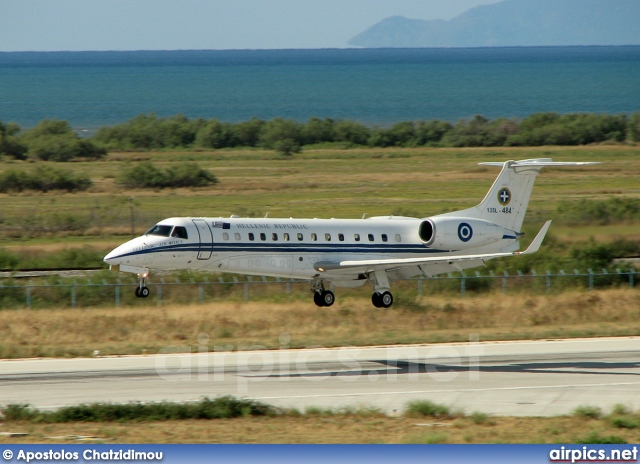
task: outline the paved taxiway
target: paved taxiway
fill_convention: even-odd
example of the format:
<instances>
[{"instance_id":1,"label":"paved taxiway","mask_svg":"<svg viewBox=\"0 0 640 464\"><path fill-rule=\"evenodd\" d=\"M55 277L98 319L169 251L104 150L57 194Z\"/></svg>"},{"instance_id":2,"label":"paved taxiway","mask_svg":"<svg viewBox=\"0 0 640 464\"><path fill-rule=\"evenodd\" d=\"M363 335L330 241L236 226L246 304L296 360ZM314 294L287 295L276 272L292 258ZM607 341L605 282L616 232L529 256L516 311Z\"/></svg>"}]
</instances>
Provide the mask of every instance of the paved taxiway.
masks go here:
<instances>
[{"instance_id":1,"label":"paved taxiway","mask_svg":"<svg viewBox=\"0 0 640 464\"><path fill-rule=\"evenodd\" d=\"M228 352L222 351L187 354L159 354L147 356L17 360L0 361L0 404L27 403L39 408L51 408L85 402L174 401L190 401L227 394L256 399L274 405L304 409L309 406L330 407L373 405L389 412L400 411L409 400L427 399L469 412L480 411L497 415L546 416L570 413L578 405L599 406L606 410L619 403L640 408L640 337L623 338L452 344L354 348Z\"/></svg>"}]
</instances>

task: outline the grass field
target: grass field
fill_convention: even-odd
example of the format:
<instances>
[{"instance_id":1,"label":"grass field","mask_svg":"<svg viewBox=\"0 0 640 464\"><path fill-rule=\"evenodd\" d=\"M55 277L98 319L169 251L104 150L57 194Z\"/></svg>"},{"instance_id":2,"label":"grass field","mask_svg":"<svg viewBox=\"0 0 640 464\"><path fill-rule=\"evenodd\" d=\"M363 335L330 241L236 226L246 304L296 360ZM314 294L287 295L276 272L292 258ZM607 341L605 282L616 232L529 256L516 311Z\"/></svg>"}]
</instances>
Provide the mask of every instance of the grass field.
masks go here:
<instances>
[{"instance_id":1,"label":"grass field","mask_svg":"<svg viewBox=\"0 0 640 464\"><path fill-rule=\"evenodd\" d=\"M477 162L546 157L568 161L602 161L602 165L568 169L546 168L537 179L524 228L530 238L545 219L556 219L546 243L572 244L640 239L639 222L576 226L564 223L556 211L559 200L640 198L640 146L606 145L583 147L437 149L316 149L285 159L263 149L201 152L112 153L104 161L69 163L63 168L90 175L95 185L86 193L25 193L0 196L0 247L25 255L54 255L68 249L88 246L103 253L129 238L132 227L139 234L157 221L170 216L241 216L358 218L367 215L406 215L422 217L475 205L485 196L499 169L478 166ZM43 356L87 356L97 349L103 354L139 354L177 345L186 351L196 348L199 334L207 333L210 345L279 347L281 334L289 333L292 347L359 345L467 341L471 333L487 340L640 335L640 291L622 287L588 292L583 289L547 294L541 292L479 293L466 296L430 293L421 298L400 296L391 310L372 309L369 297L355 291L344 292L333 307L317 309L307 293L281 298L268 297L249 302L231 298L198 305L129 306L80 309L0 310L0 358ZM67 435L96 435L106 442L219 443L275 442L290 443L536 443L620 440L636 443L640 438L638 427L618 427L610 420L579 416L551 418L489 418L478 416L443 418L388 417L381 414L314 414L295 417L268 417L221 420L137 423L65 424L10 423L11 430L31 433L19 442L65 442ZM114 181L125 165L148 159L160 167L191 160L214 173L221 183L207 189L123 190ZM32 167L28 162L3 161L0 169ZM0 437L0 443L12 443L12 438Z\"/></svg>"},{"instance_id":2,"label":"grass field","mask_svg":"<svg viewBox=\"0 0 640 464\"><path fill-rule=\"evenodd\" d=\"M202 333L207 335L209 351L220 345L236 350L248 347L281 348L280 337L285 333L289 335L291 349L317 345L326 347L467 341L472 334L482 340L542 339L579 337L640 335L640 290L621 288L588 292L577 290L547 295L489 293L465 296L446 294L425 296L421 299L399 298L392 308L387 310L372 308L369 297L341 297L332 308L316 308L306 293L298 299L286 301L220 302L203 304L84 309L0 310L0 358L89 356L98 349L103 355L156 353L163 349L195 352L203 349L198 340Z\"/></svg>"},{"instance_id":3,"label":"grass field","mask_svg":"<svg viewBox=\"0 0 640 464\"><path fill-rule=\"evenodd\" d=\"M113 244L131 232L131 205L133 205L135 232L140 233L161 219L177 215L208 216L256 216L285 217L358 218L364 215L409 215L423 217L477 204L485 196L499 169L477 166L477 162L544 157L570 161L603 161L601 166L567 169L547 168L538 179L531 201L527 224L537 225L546 218L553 218L558 201L582 198L640 197L640 167L636 160L640 159L640 146L604 146L586 147L423 149L390 149L308 150L289 159L278 157L273 152L261 150L223 150L212 152L186 152L112 153L103 161L68 163L62 166L77 173L88 174L96 184L90 191L81 193L23 193L16 195L2 195L3 209L0 218L0 244L6 247L23 244L76 243L76 236L83 237L81 243ZM194 189L140 190L124 190L114 181L124 167L139 160L150 160L160 168L186 161L194 161L217 176L220 183L211 187ZM28 162L4 161L0 169L31 168ZM597 234L599 230L591 230L587 234Z\"/></svg>"}]
</instances>

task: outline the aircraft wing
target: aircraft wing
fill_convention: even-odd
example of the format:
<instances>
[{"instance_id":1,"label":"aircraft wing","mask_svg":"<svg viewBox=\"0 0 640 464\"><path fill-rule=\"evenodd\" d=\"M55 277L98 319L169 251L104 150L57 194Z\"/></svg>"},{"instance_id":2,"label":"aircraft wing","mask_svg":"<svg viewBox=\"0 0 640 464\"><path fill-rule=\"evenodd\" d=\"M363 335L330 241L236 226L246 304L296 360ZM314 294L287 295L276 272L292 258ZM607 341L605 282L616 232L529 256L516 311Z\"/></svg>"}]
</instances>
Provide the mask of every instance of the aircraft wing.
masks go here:
<instances>
[{"instance_id":1,"label":"aircraft wing","mask_svg":"<svg viewBox=\"0 0 640 464\"><path fill-rule=\"evenodd\" d=\"M315 263L314 267L317 271L329 273L337 271L347 271L368 272L384 270L391 271L406 267L426 265L448 265L455 268L456 263L471 262L475 261L477 265L482 265L486 260L503 257L531 254L538 251L545 236L550 226L551 221L547 221L543 226L530 245L525 251L519 252L507 252L452 256L413 258L399 258L376 260L349 260L337 262L323 261Z\"/></svg>"}]
</instances>

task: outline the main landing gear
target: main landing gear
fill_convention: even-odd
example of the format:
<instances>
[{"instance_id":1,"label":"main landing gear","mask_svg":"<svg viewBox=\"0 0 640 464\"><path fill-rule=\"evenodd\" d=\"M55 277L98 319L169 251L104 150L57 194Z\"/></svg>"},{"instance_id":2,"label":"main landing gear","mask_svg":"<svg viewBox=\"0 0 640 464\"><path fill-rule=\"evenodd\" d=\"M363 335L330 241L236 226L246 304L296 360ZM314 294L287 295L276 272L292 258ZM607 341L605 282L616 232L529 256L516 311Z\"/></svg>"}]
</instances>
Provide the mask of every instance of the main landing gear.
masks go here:
<instances>
[{"instance_id":1,"label":"main landing gear","mask_svg":"<svg viewBox=\"0 0 640 464\"><path fill-rule=\"evenodd\" d=\"M332 306L335 300L334 292L328 290L324 290L319 292L314 290L314 303L319 307L327 307Z\"/></svg>"},{"instance_id":2,"label":"main landing gear","mask_svg":"<svg viewBox=\"0 0 640 464\"><path fill-rule=\"evenodd\" d=\"M335 301L335 296L333 292L324 288L324 282L320 280L321 281L314 281L312 284L312 290L314 294L314 303L319 307L328 307L332 305Z\"/></svg>"},{"instance_id":3,"label":"main landing gear","mask_svg":"<svg viewBox=\"0 0 640 464\"><path fill-rule=\"evenodd\" d=\"M382 293L374 292L372 295L372 303L375 307L380 308L390 308L393 303L393 297L391 293L387 291Z\"/></svg>"},{"instance_id":4,"label":"main landing gear","mask_svg":"<svg viewBox=\"0 0 640 464\"><path fill-rule=\"evenodd\" d=\"M374 292L371 299L374 306L378 308L390 308L393 304L394 300L393 296L388 290L389 284L386 273L380 274L371 273L368 278L374 287ZM333 292L325 289L324 281L320 280L312 281L312 288L314 303L319 307L327 307L333 305L335 301L335 296Z\"/></svg>"}]
</instances>

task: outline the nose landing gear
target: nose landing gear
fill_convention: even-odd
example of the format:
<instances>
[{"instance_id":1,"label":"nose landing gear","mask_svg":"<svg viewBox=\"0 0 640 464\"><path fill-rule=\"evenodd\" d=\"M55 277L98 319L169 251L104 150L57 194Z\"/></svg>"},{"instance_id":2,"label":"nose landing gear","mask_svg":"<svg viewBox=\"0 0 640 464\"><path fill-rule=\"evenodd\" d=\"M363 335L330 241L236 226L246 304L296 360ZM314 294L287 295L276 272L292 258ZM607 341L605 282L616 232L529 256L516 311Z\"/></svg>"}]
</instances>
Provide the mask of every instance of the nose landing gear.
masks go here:
<instances>
[{"instance_id":1,"label":"nose landing gear","mask_svg":"<svg viewBox=\"0 0 640 464\"><path fill-rule=\"evenodd\" d=\"M138 274L139 282L139 284L137 288L136 286L135 292L135 296L138 298L146 298L150 295L150 291L148 287L146 285L146 277L148 277L148 273L143 273L145 274Z\"/></svg>"},{"instance_id":2,"label":"nose landing gear","mask_svg":"<svg viewBox=\"0 0 640 464\"><path fill-rule=\"evenodd\" d=\"M150 291L149 288L142 284L142 280L140 286L135 288L135 294L137 298L146 298L150 295Z\"/></svg>"}]
</instances>

